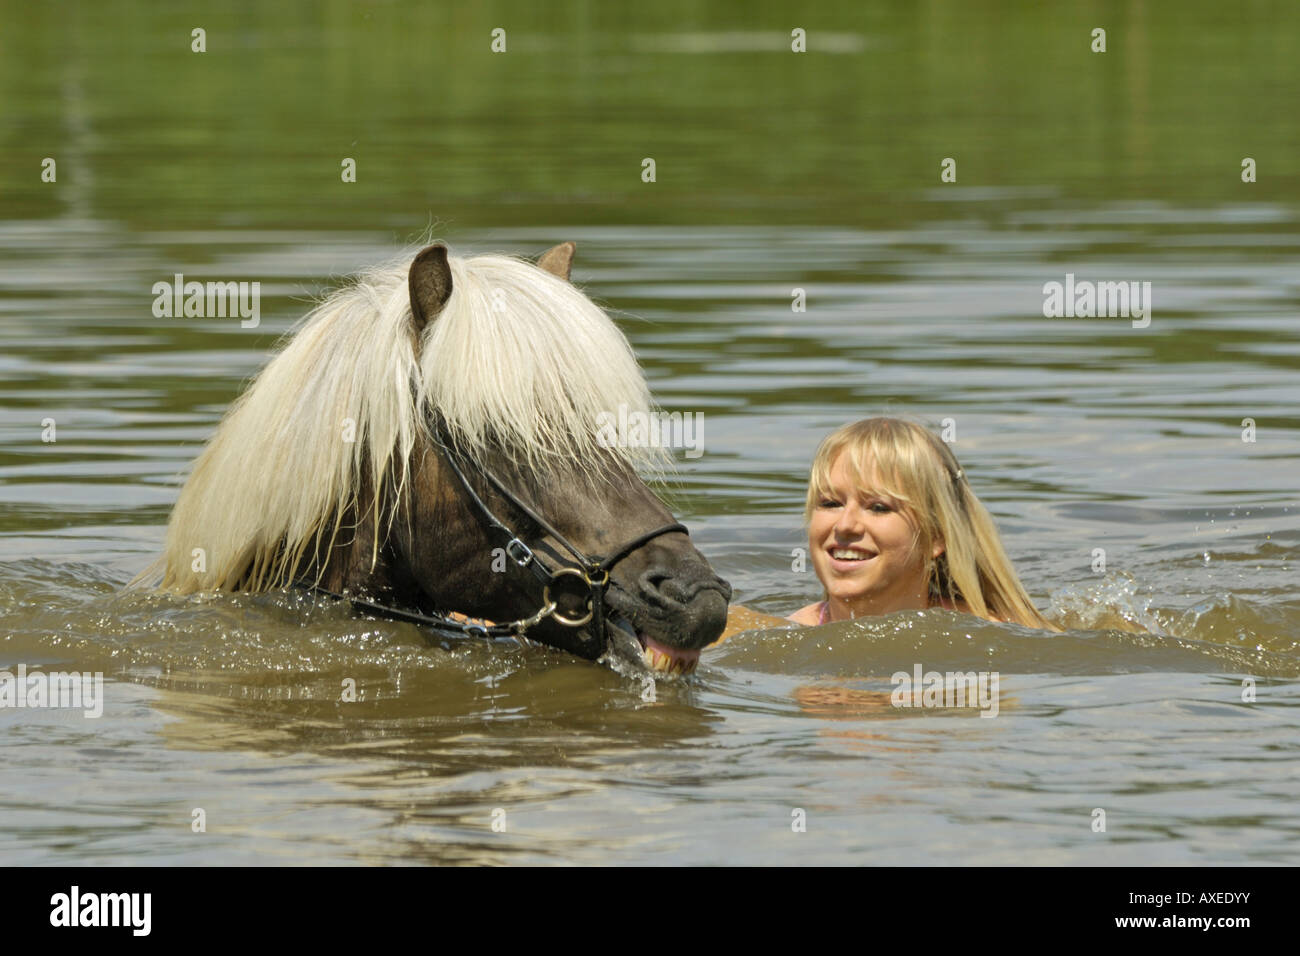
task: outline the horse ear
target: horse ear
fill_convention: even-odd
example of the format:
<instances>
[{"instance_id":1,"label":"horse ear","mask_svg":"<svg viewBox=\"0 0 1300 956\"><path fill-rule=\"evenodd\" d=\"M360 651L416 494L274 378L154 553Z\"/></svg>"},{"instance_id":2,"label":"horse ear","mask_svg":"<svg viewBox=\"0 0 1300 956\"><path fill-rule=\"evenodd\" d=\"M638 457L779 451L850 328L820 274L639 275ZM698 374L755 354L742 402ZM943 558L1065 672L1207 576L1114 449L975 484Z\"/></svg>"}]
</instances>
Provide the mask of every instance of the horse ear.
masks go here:
<instances>
[{"instance_id":1,"label":"horse ear","mask_svg":"<svg viewBox=\"0 0 1300 956\"><path fill-rule=\"evenodd\" d=\"M447 247L441 243L424 248L415 258L409 272L409 293L413 319L417 336L421 333L426 325L442 311L452 291L452 278L447 256Z\"/></svg>"},{"instance_id":2,"label":"horse ear","mask_svg":"<svg viewBox=\"0 0 1300 956\"><path fill-rule=\"evenodd\" d=\"M576 243L572 241L567 241L551 248L540 256L537 263L538 267L565 280L569 280L574 256L576 249Z\"/></svg>"}]
</instances>

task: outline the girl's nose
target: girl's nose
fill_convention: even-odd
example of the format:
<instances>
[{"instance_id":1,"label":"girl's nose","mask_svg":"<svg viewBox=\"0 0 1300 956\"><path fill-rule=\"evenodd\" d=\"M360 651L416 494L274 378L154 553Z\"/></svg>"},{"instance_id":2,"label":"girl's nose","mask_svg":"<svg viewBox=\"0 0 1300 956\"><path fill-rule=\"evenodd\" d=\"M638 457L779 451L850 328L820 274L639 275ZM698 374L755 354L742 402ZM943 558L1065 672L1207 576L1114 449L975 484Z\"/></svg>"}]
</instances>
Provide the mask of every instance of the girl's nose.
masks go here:
<instances>
[{"instance_id":1,"label":"girl's nose","mask_svg":"<svg viewBox=\"0 0 1300 956\"><path fill-rule=\"evenodd\" d=\"M850 501L843 509L835 525L835 530L843 537L857 538L864 529L864 513L857 503Z\"/></svg>"}]
</instances>

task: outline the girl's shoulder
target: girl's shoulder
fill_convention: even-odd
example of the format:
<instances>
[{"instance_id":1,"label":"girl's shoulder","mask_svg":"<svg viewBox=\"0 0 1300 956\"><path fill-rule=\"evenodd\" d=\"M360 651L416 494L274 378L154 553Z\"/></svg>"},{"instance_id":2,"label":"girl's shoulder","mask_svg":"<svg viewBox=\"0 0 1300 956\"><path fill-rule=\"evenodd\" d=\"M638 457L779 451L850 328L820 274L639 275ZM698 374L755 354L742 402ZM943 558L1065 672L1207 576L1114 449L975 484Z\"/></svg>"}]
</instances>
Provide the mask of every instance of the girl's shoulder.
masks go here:
<instances>
[{"instance_id":1,"label":"girl's shoulder","mask_svg":"<svg viewBox=\"0 0 1300 956\"><path fill-rule=\"evenodd\" d=\"M819 601L808 605L788 616L786 620L805 626L815 626L821 623L821 615L823 602Z\"/></svg>"},{"instance_id":2,"label":"girl's shoulder","mask_svg":"<svg viewBox=\"0 0 1300 956\"><path fill-rule=\"evenodd\" d=\"M935 606L945 609L967 614L974 615L974 613L964 601L953 602L945 600L941 600ZM986 619L996 623L1008 623L1004 620L990 614Z\"/></svg>"}]
</instances>

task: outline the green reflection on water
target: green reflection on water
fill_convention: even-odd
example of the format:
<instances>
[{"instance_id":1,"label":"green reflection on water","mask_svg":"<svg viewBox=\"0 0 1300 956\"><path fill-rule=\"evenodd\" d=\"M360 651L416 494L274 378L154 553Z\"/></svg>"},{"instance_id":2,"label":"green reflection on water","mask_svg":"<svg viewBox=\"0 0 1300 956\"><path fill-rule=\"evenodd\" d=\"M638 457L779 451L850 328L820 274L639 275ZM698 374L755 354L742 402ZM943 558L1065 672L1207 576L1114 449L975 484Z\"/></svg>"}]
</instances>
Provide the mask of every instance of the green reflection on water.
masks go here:
<instances>
[{"instance_id":1,"label":"green reflection on water","mask_svg":"<svg viewBox=\"0 0 1300 956\"><path fill-rule=\"evenodd\" d=\"M0 36L0 143L8 160L0 171L0 208L8 219L67 214L122 221L135 228L264 226L392 228L403 241L434 217L455 227L531 223L805 223L902 224L954 213L943 201L975 187L1046 189L1066 196L1208 201L1293 200L1300 194L1294 104L1300 100L1300 6L1270 4L1227 7L1213 0L1175 3L826 3L792 14L787 4L670 2L652 5L418 4L28 4L2 3L6 28ZM941 192L938 162L947 155L958 159L958 184ZM41 188L38 163L47 155L59 160L59 186ZM1239 181L1244 156L1258 159L1260 182L1251 188ZM790 53L791 28L806 29L809 53ZM1107 28L1107 53L1090 52L1090 31ZM191 53L190 30L207 30L207 53ZM344 156L359 163L356 184L340 181ZM490 52L492 29L506 30L507 52ZM645 157L657 162L657 182L640 181Z\"/></svg>"}]
</instances>

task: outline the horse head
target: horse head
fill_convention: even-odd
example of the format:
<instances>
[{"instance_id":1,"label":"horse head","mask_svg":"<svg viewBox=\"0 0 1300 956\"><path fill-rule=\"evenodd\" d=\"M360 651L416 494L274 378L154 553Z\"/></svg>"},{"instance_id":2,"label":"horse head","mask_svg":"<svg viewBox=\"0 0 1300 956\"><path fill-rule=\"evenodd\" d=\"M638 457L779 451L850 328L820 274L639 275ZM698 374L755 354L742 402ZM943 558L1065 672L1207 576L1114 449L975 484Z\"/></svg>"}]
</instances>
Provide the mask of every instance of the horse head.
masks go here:
<instances>
[{"instance_id":1,"label":"horse head","mask_svg":"<svg viewBox=\"0 0 1300 956\"><path fill-rule=\"evenodd\" d=\"M731 587L717 575L637 472L665 463L661 443L611 442L601 418L625 412L652 415L649 393L628 342L608 316L569 281L574 245L568 242L547 252L536 264L509 256L450 257L445 245L430 246L413 259L373 269L320 304L231 408L197 460L171 514L164 556L136 582L162 572L161 586L174 591L263 590L306 584L412 612L528 622L526 637L594 660L611 644L634 650L633 634L655 669L688 670L724 629Z\"/></svg>"},{"instance_id":2,"label":"horse head","mask_svg":"<svg viewBox=\"0 0 1300 956\"><path fill-rule=\"evenodd\" d=\"M574 244L565 243L544 254L535 266L502 258L476 276L471 260L455 270L444 245L430 246L416 257L409 271L412 335L417 348L476 352L452 329L442 338L434 330L450 307L475 312L473 304L454 302L458 273L481 308L462 331L492 357L476 368L472 358L457 366L467 377L454 385L437 379L445 364L436 357L426 409L430 417L412 452L409 490L393 541L407 572L433 604L477 617L522 619L535 614L548 596L559 607L528 630L528 637L587 658L597 658L621 633L634 634L653 667L689 671L703 647L719 637L725 625L730 591L657 496L636 473L634 450L599 441L598 405L618 401L646 407L644 384L628 344L610 320L569 283ZM480 399L502 410L514 406L525 421L494 422L472 413L465 393L484 386L504 394ZM554 575L549 583L526 567L530 553ZM616 559L593 575L583 563ZM562 359L563 370L538 367ZM508 314L527 300L521 317Z\"/></svg>"}]
</instances>

